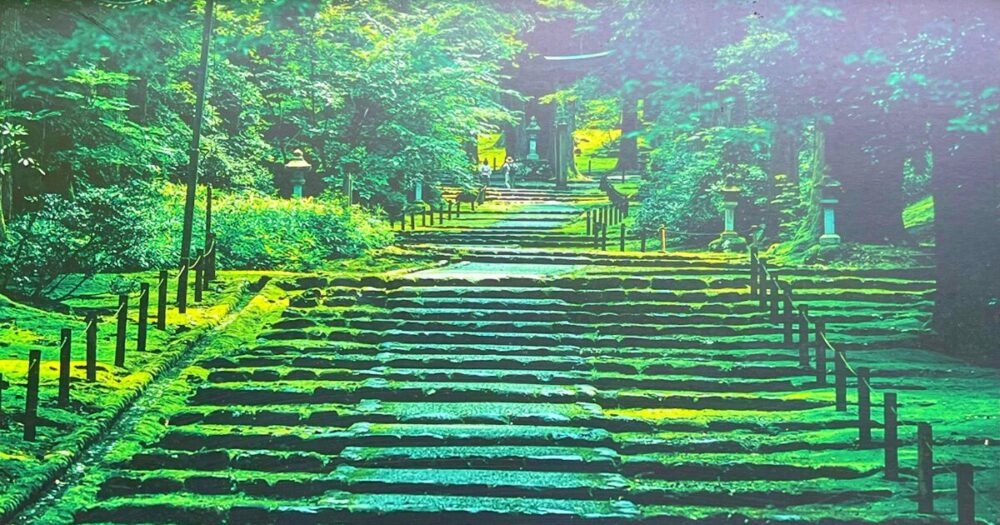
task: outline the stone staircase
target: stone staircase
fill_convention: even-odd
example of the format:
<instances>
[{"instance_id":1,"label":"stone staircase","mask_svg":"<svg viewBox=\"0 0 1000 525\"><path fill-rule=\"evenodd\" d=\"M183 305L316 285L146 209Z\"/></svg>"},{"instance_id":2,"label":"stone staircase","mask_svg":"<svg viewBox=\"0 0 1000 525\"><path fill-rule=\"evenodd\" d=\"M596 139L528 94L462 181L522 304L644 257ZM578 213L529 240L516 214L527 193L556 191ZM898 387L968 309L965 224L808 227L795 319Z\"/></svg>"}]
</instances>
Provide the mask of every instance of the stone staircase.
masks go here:
<instances>
[{"instance_id":1,"label":"stone staircase","mask_svg":"<svg viewBox=\"0 0 1000 525\"><path fill-rule=\"evenodd\" d=\"M280 319L259 335L257 343L231 355L203 360L204 380L191 385L190 397L170 414L168 431L124 463L114 465L92 505L75 516L80 523L547 523L704 523L927 522L908 511L913 484L882 480L880 448L856 446L857 425L850 414L833 410L832 389L816 384L813 370L799 366L797 350L784 346L775 324L748 299L745 261L721 254L623 255L566 251L477 248L456 265L394 278L303 278L286 285L294 297ZM844 347L889 349L911 344L926 319L933 284L922 269L903 275L872 272L799 271L782 272ZM907 390L928 390L928 367L895 363L878 385ZM906 411L917 418L920 404Z\"/></svg>"}]
</instances>

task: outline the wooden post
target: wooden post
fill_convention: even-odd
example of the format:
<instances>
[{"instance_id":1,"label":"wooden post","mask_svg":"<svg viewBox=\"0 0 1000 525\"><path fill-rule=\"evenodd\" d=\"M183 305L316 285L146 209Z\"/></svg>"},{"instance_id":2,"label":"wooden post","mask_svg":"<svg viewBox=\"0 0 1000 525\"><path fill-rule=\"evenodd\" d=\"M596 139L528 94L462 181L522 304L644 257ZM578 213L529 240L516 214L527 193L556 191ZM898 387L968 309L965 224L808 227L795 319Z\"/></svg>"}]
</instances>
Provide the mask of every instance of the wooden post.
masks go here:
<instances>
[{"instance_id":1,"label":"wooden post","mask_svg":"<svg viewBox=\"0 0 1000 525\"><path fill-rule=\"evenodd\" d=\"M840 348L836 348L834 353L835 385L835 402L837 411L847 411L847 371L844 351Z\"/></svg>"},{"instance_id":2,"label":"wooden post","mask_svg":"<svg viewBox=\"0 0 1000 525\"><path fill-rule=\"evenodd\" d=\"M34 441L36 437L37 411L39 395L40 363L41 350L31 350L29 353L27 379L27 388L25 400L24 427L23 437L25 441Z\"/></svg>"},{"instance_id":3,"label":"wooden post","mask_svg":"<svg viewBox=\"0 0 1000 525\"><path fill-rule=\"evenodd\" d=\"M116 345L114 364L117 367L123 367L125 359L126 341L127 332L128 298L128 294L121 294L119 297L119 308L117 314L117 322Z\"/></svg>"},{"instance_id":4,"label":"wooden post","mask_svg":"<svg viewBox=\"0 0 1000 525\"><path fill-rule=\"evenodd\" d=\"M862 445L867 445L871 443L872 436L871 431L871 417L870 380L871 376L870 369L866 367L858 367L857 372L858 417L859 429L859 443Z\"/></svg>"},{"instance_id":5,"label":"wooden post","mask_svg":"<svg viewBox=\"0 0 1000 525\"><path fill-rule=\"evenodd\" d=\"M168 273L166 270L161 270L159 274L158 289L157 314L157 328L160 330L166 330L167 297Z\"/></svg>"},{"instance_id":6,"label":"wooden post","mask_svg":"<svg viewBox=\"0 0 1000 525\"><path fill-rule=\"evenodd\" d=\"M767 306L768 284L766 278L766 268L767 258L756 257L756 261L757 273L758 305L759 310L766 310Z\"/></svg>"},{"instance_id":7,"label":"wooden post","mask_svg":"<svg viewBox=\"0 0 1000 525\"><path fill-rule=\"evenodd\" d=\"M934 512L933 473L933 453L932 449L933 443L932 426L928 423L917 423L918 468L918 512L928 514Z\"/></svg>"},{"instance_id":8,"label":"wooden post","mask_svg":"<svg viewBox=\"0 0 1000 525\"><path fill-rule=\"evenodd\" d=\"M205 274L205 285L216 280L217 268L217 241L215 233L209 233L210 238L209 249L207 252L207 263Z\"/></svg>"},{"instance_id":9,"label":"wooden post","mask_svg":"<svg viewBox=\"0 0 1000 525\"><path fill-rule=\"evenodd\" d=\"M148 324L148 319L149 299L150 287L148 283L141 283L140 289L137 335L137 351L142 352L146 351Z\"/></svg>"},{"instance_id":10,"label":"wooden post","mask_svg":"<svg viewBox=\"0 0 1000 525\"><path fill-rule=\"evenodd\" d=\"M461 201L456 197L455 203L456 207L456 218L460 218L461 216Z\"/></svg>"},{"instance_id":11,"label":"wooden post","mask_svg":"<svg viewBox=\"0 0 1000 525\"><path fill-rule=\"evenodd\" d=\"M772 322L777 323L780 319L779 305L780 303L781 290L776 276L770 281L770 315Z\"/></svg>"},{"instance_id":12,"label":"wooden post","mask_svg":"<svg viewBox=\"0 0 1000 525\"><path fill-rule=\"evenodd\" d=\"M421 221L421 225L422 227L426 227L428 226L427 221L426 209L421 206L420 213Z\"/></svg>"},{"instance_id":13,"label":"wooden post","mask_svg":"<svg viewBox=\"0 0 1000 525\"><path fill-rule=\"evenodd\" d=\"M956 478L958 525L971 525L975 523L975 502L974 479L974 470L972 464L959 464L955 466Z\"/></svg>"},{"instance_id":14,"label":"wooden post","mask_svg":"<svg viewBox=\"0 0 1000 525\"><path fill-rule=\"evenodd\" d=\"M214 236L212 232L212 218L213 186L209 182L206 186L206 204L204 253L208 263L203 265L204 269L204 283L206 284L214 278L214 272L211 266L211 258L213 251L213 240Z\"/></svg>"},{"instance_id":15,"label":"wooden post","mask_svg":"<svg viewBox=\"0 0 1000 525\"><path fill-rule=\"evenodd\" d=\"M619 247L621 252L624 252L626 247L626 227L624 223L619 224Z\"/></svg>"},{"instance_id":16,"label":"wooden post","mask_svg":"<svg viewBox=\"0 0 1000 525\"><path fill-rule=\"evenodd\" d=\"M86 365L86 380L89 382L96 382L97 339L98 329L98 318L94 313L87 316L86 341L85 357Z\"/></svg>"},{"instance_id":17,"label":"wooden post","mask_svg":"<svg viewBox=\"0 0 1000 525\"><path fill-rule=\"evenodd\" d=\"M204 275L205 259L203 250L200 249L195 251L195 258L194 269L195 273L194 294L194 303L201 303L203 299L204 279Z\"/></svg>"},{"instance_id":18,"label":"wooden post","mask_svg":"<svg viewBox=\"0 0 1000 525\"><path fill-rule=\"evenodd\" d=\"M8 425L7 424L5 413L3 407L3 391L11 385L4 380L3 376L4 375L0 374L0 429L6 429Z\"/></svg>"},{"instance_id":19,"label":"wooden post","mask_svg":"<svg viewBox=\"0 0 1000 525\"><path fill-rule=\"evenodd\" d=\"M898 416L897 393L885 393L883 397L884 411L883 415L884 427L884 477L888 480L897 480L899 472L898 463Z\"/></svg>"},{"instance_id":20,"label":"wooden post","mask_svg":"<svg viewBox=\"0 0 1000 525\"><path fill-rule=\"evenodd\" d=\"M444 225L445 219L444 206L445 205L441 204L438 209L438 213L439 219L438 221L440 225Z\"/></svg>"},{"instance_id":21,"label":"wooden post","mask_svg":"<svg viewBox=\"0 0 1000 525\"><path fill-rule=\"evenodd\" d=\"M788 296L789 290L788 292L789 285L786 283L782 283L781 290L782 294L783 308L782 312L783 316L783 341L785 345L789 347L793 345L793 305L791 300Z\"/></svg>"},{"instance_id":22,"label":"wooden post","mask_svg":"<svg viewBox=\"0 0 1000 525\"><path fill-rule=\"evenodd\" d=\"M601 249L606 252L607 248L607 240L608 236L607 232L608 228L608 224L603 222L602 226L601 239Z\"/></svg>"},{"instance_id":23,"label":"wooden post","mask_svg":"<svg viewBox=\"0 0 1000 525\"><path fill-rule=\"evenodd\" d=\"M60 338L60 359L57 406L64 408L69 406L70 398L70 373L71 361L72 339L72 330L68 328L62 328Z\"/></svg>"},{"instance_id":24,"label":"wooden post","mask_svg":"<svg viewBox=\"0 0 1000 525\"><path fill-rule=\"evenodd\" d=\"M415 213L411 211L410 216L410 229L415 231L416 227L416 220Z\"/></svg>"},{"instance_id":25,"label":"wooden post","mask_svg":"<svg viewBox=\"0 0 1000 525\"><path fill-rule=\"evenodd\" d=\"M641 230L643 231L640 231L640 251L641 253L645 253L646 249L646 234L645 230Z\"/></svg>"},{"instance_id":26,"label":"wooden post","mask_svg":"<svg viewBox=\"0 0 1000 525\"><path fill-rule=\"evenodd\" d=\"M757 265L758 264L757 257L757 248L751 246L749 260L750 264L749 273L750 296L752 300L757 297L758 290Z\"/></svg>"},{"instance_id":27,"label":"wooden post","mask_svg":"<svg viewBox=\"0 0 1000 525\"><path fill-rule=\"evenodd\" d=\"M590 209L585 211L586 231L586 235L589 236L591 235L592 226L591 222L592 218L592 213Z\"/></svg>"},{"instance_id":28,"label":"wooden post","mask_svg":"<svg viewBox=\"0 0 1000 525\"><path fill-rule=\"evenodd\" d=\"M476 206L477 203L479 198L477 194L477 197L472 201L470 205L472 213L473 212L475 212Z\"/></svg>"},{"instance_id":29,"label":"wooden post","mask_svg":"<svg viewBox=\"0 0 1000 525\"><path fill-rule=\"evenodd\" d=\"M451 221L453 217L453 204L450 200L448 203L447 201L447 217L448 221Z\"/></svg>"},{"instance_id":30,"label":"wooden post","mask_svg":"<svg viewBox=\"0 0 1000 525\"><path fill-rule=\"evenodd\" d=\"M666 253L666 242L667 238L665 225L661 225L659 230L660 236L660 249L661 253Z\"/></svg>"},{"instance_id":31,"label":"wooden post","mask_svg":"<svg viewBox=\"0 0 1000 525\"><path fill-rule=\"evenodd\" d=\"M798 337L799 351L799 364L804 367L808 367L810 363L809 327L808 314L808 305L803 304L799 306L799 333Z\"/></svg>"},{"instance_id":32,"label":"wooden post","mask_svg":"<svg viewBox=\"0 0 1000 525\"><path fill-rule=\"evenodd\" d=\"M815 349L816 353L815 359L816 363L816 380L819 385L825 385L827 377L826 362L826 356L827 344L825 340L825 322L821 320L816 320L814 324Z\"/></svg>"},{"instance_id":33,"label":"wooden post","mask_svg":"<svg viewBox=\"0 0 1000 525\"><path fill-rule=\"evenodd\" d=\"M177 279L177 301L178 313L182 314L186 313L187 299L188 263L190 262L188 258L185 258L185 264L180 269Z\"/></svg>"}]
</instances>

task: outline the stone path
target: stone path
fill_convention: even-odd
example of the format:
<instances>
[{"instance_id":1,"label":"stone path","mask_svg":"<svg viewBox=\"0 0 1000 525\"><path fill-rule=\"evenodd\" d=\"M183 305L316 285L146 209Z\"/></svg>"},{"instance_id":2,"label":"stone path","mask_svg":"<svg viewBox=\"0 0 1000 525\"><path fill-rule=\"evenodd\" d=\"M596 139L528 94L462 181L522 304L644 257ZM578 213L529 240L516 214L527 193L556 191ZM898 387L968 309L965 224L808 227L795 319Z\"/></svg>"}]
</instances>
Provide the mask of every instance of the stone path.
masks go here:
<instances>
[{"instance_id":1,"label":"stone path","mask_svg":"<svg viewBox=\"0 0 1000 525\"><path fill-rule=\"evenodd\" d=\"M857 447L856 413L834 411L832 388L816 384L814 371L798 365L798 352L782 343L782 334L747 295L747 267L740 257L715 254L613 254L564 247L524 248L524 242L493 242L550 205L532 202L493 225L497 238L469 231L461 263L397 277L310 277L286 282L291 302L250 342L222 355L205 355L161 409L168 425L142 438L131 453L110 459L93 478L93 500L74 510L76 521L92 523L545 523L696 523L934 522L915 514L912 446L914 421L934 422L941 461L970 460L986 471L1000 458L996 447L977 446L995 433L999 381L995 372L971 368L911 347L928 314L933 284L920 268L887 276L884 272L782 271L815 314L825 317L838 344L850 349L853 362L878 370L873 386L901 393L904 481L882 480L878 428L874 446ZM443 252L456 250L455 236L420 238ZM995 477L985 476L979 490L987 495L999 488ZM942 490L955 483L945 473L938 478Z\"/></svg>"}]
</instances>

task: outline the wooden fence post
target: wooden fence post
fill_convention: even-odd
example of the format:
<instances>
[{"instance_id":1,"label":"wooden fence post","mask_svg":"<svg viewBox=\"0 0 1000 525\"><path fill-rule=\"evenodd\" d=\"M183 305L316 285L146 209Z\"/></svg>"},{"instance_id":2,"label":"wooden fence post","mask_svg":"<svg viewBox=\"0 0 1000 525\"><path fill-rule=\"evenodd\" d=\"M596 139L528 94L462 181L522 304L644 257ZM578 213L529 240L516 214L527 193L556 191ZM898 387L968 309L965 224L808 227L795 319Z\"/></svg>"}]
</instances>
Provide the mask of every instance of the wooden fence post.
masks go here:
<instances>
[{"instance_id":1,"label":"wooden fence post","mask_svg":"<svg viewBox=\"0 0 1000 525\"><path fill-rule=\"evenodd\" d=\"M815 359L816 361L816 380L819 385L825 385L827 373L826 366L826 356L827 344L825 340L825 322L821 320L816 320L814 324L815 349L816 353Z\"/></svg>"},{"instance_id":2,"label":"wooden fence post","mask_svg":"<svg viewBox=\"0 0 1000 525\"><path fill-rule=\"evenodd\" d=\"M37 411L39 395L40 363L41 350L31 350L29 353L27 379L27 387L25 399L25 406L23 439L26 441L34 441L36 437Z\"/></svg>"},{"instance_id":3,"label":"wooden fence post","mask_svg":"<svg viewBox=\"0 0 1000 525\"><path fill-rule=\"evenodd\" d=\"M750 296L751 300L756 299L758 291L758 269L757 248L752 246L751 245L749 258L750 264L749 272L750 288Z\"/></svg>"},{"instance_id":4,"label":"wooden fence post","mask_svg":"<svg viewBox=\"0 0 1000 525\"><path fill-rule=\"evenodd\" d=\"M181 267L177 279L177 301L178 313L182 314L186 313L187 303L187 289L188 273L189 269L186 263L185 265Z\"/></svg>"},{"instance_id":5,"label":"wooden fence post","mask_svg":"<svg viewBox=\"0 0 1000 525\"><path fill-rule=\"evenodd\" d=\"M194 303L201 303L203 299L204 279L205 255L203 250L200 249L195 251L195 257L194 270L195 274L194 291Z\"/></svg>"},{"instance_id":6,"label":"wooden fence post","mask_svg":"<svg viewBox=\"0 0 1000 525\"><path fill-rule=\"evenodd\" d=\"M137 351L142 352L146 351L147 339L149 301L150 287L148 283L141 283L140 289L137 335Z\"/></svg>"},{"instance_id":7,"label":"wooden fence post","mask_svg":"<svg viewBox=\"0 0 1000 525\"><path fill-rule=\"evenodd\" d=\"M589 209L585 211L586 217L586 235L589 236L591 235L592 226L591 222L592 218L591 217L592 213L590 209Z\"/></svg>"},{"instance_id":8,"label":"wooden fence post","mask_svg":"<svg viewBox=\"0 0 1000 525\"><path fill-rule=\"evenodd\" d=\"M858 421L859 425L859 443L862 445L867 445L871 443L871 403L870 394L871 390L870 386L871 372L869 368L860 366L857 370Z\"/></svg>"},{"instance_id":9,"label":"wooden fence post","mask_svg":"<svg viewBox=\"0 0 1000 525\"><path fill-rule=\"evenodd\" d=\"M793 343L793 304L790 297L791 291L791 285L786 282L781 284L780 288L782 293L782 301L783 307L782 311L783 317L783 341L785 345L791 347Z\"/></svg>"},{"instance_id":10,"label":"wooden fence post","mask_svg":"<svg viewBox=\"0 0 1000 525\"><path fill-rule=\"evenodd\" d=\"M124 367L125 357L128 315L128 294L119 294L119 307L117 316L116 351L115 349L114 365L117 367Z\"/></svg>"},{"instance_id":11,"label":"wooden fence post","mask_svg":"<svg viewBox=\"0 0 1000 525\"><path fill-rule=\"evenodd\" d=\"M621 252L624 252L626 247L626 227L624 223L619 224L619 247Z\"/></svg>"},{"instance_id":12,"label":"wooden fence post","mask_svg":"<svg viewBox=\"0 0 1000 525\"><path fill-rule=\"evenodd\" d=\"M781 300L781 289L777 277L774 277L770 283L770 315L772 322L777 323L780 319L779 305Z\"/></svg>"},{"instance_id":13,"label":"wooden fence post","mask_svg":"<svg viewBox=\"0 0 1000 525\"><path fill-rule=\"evenodd\" d=\"M660 236L660 249L661 253L666 253L666 248L667 234L665 225L661 225L659 230Z\"/></svg>"},{"instance_id":14,"label":"wooden fence post","mask_svg":"<svg viewBox=\"0 0 1000 525\"><path fill-rule=\"evenodd\" d=\"M439 224L443 226L445 222L445 217L444 206L442 203L438 208L438 213L439 221L438 219Z\"/></svg>"},{"instance_id":15,"label":"wooden fence post","mask_svg":"<svg viewBox=\"0 0 1000 525\"><path fill-rule=\"evenodd\" d=\"M448 221L451 221L453 217L453 202L449 201L447 203L447 217Z\"/></svg>"},{"instance_id":16,"label":"wooden fence post","mask_svg":"<svg viewBox=\"0 0 1000 525\"><path fill-rule=\"evenodd\" d=\"M837 411L847 411L847 371L844 351L840 348L836 348L834 352L835 388L835 393L836 397L835 402Z\"/></svg>"},{"instance_id":17,"label":"wooden fence post","mask_svg":"<svg viewBox=\"0 0 1000 525\"><path fill-rule=\"evenodd\" d=\"M767 258L757 257L757 276L758 280L757 284L758 294L758 308L764 311L767 307L768 294L767 271L766 272Z\"/></svg>"},{"instance_id":18,"label":"wooden fence post","mask_svg":"<svg viewBox=\"0 0 1000 525\"><path fill-rule=\"evenodd\" d=\"M210 241L209 248L207 252L207 262L204 279L206 285L216 280L217 245L216 234L212 233L209 233Z\"/></svg>"},{"instance_id":19,"label":"wooden fence post","mask_svg":"<svg viewBox=\"0 0 1000 525\"><path fill-rule=\"evenodd\" d=\"M646 234L647 232L645 230L641 230L639 234L640 236L640 252L645 254L646 250L646 244L647 238Z\"/></svg>"},{"instance_id":20,"label":"wooden fence post","mask_svg":"<svg viewBox=\"0 0 1000 525\"><path fill-rule=\"evenodd\" d=\"M607 249L607 239L608 237L607 232L608 226L607 222L602 224L601 239L601 249L605 252Z\"/></svg>"},{"instance_id":21,"label":"wooden fence post","mask_svg":"<svg viewBox=\"0 0 1000 525\"><path fill-rule=\"evenodd\" d=\"M86 365L86 381L91 382L96 381L97 340L98 328L98 318L94 313L87 316L86 341L85 357Z\"/></svg>"},{"instance_id":22,"label":"wooden fence post","mask_svg":"<svg viewBox=\"0 0 1000 525\"><path fill-rule=\"evenodd\" d=\"M166 325L167 301L168 272L164 270L159 271L157 311L157 328L160 330L166 330Z\"/></svg>"},{"instance_id":23,"label":"wooden fence post","mask_svg":"<svg viewBox=\"0 0 1000 525\"><path fill-rule=\"evenodd\" d=\"M809 327L808 305L803 304L799 306L799 332L798 336L799 352L799 364L804 367L808 367L810 363Z\"/></svg>"},{"instance_id":24,"label":"wooden fence post","mask_svg":"<svg viewBox=\"0 0 1000 525\"><path fill-rule=\"evenodd\" d=\"M971 525L975 523L975 502L974 479L974 470L972 464L959 464L955 466L956 480L958 525Z\"/></svg>"},{"instance_id":25,"label":"wooden fence post","mask_svg":"<svg viewBox=\"0 0 1000 525\"><path fill-rule=\"evenodd\" d=\"M64 408L69 406L70 398L70 373L71 361L72 339L72 330L68 328L62 328L60 336L60 359L57 406Z\"/></svg>"},{"instance_id":26,"label":"wooden fence post","mask_svg":"<svg viewBox=\"0 0 1000 525\"><path fill-rule=\"evenodd\" d=\"M929 423L917 423L918 468L918 513L933 513L934 509L933 476L933 439L932 428Z\"/></svg>"},{"instance_id":27,"label":"wooden fence post","mask_svg":"<svg viewBox=\"0 0 1000 525\"><path fill-rule=\"evenodd\" d=\"M11 385L3 379L3 374L0 374L0 429L6 429L8 425L7 426L6 416L3 407L3 391Z\"/></svg>"},{"instance_id":28,"label":"wooden fence post","mask_svg":"<svg viewBox=\"0 0 1000 525\"><path fill-rule=\"evenodd\" d=\"M897 393L885 393L883 397L884 407L883 419L884 423L884 477L888 480L897 480L899 472L898 465L898 414Z\"/></svg>"}]
</instances>

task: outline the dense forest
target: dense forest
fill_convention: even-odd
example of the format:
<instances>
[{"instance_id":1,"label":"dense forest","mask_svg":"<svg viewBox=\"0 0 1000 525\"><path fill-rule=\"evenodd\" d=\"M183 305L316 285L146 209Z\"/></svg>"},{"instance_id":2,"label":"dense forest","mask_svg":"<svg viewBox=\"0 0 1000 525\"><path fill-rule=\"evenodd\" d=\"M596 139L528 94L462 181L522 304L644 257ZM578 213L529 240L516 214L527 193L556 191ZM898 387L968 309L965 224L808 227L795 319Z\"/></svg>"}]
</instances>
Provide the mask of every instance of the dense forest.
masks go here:
<instances>
[{"instance_id":1,"label":"dense forest","mask_svg":"<svg viewBox=\"0 0 1000 525\"><path fill-rule=\"evenodd\" d=\"M217 2L208 57L207 101L200 145L202 179L216 188L223 264L231 268L316 269L328 258L351 256L392 242L384 219L404 208L417 181L428 184L431 200L442 185L472 185L470 142L520 123L525 95L516 89L519 66L538 54L609 52L606 63L561 85L542 102L580 107L576 128L618 129L616 170L642 170L640 224L694 232L712 231L722 205L719 191L729 177L743 192L737 228L770 254L806 263L891 264L932 248L937 271L935 327L945 348L981 358L997 347L1000 330L1000 127L1000 54L1000 7L989 2L776 1L590 0L447 1L384 0L284 2ZM113 1L60 3L34 0L6 0L0 3L0 201L0 292L35 302L51 299L63 276L173 265L179 253L180 217L192 135L204 2ZM282 166L301 148L314 169L307 184L308 201L292 202ZM838 190L838 246L821 246L820 198ZM352 206L338 190L349 174L361 206Z\"/></svg>"}]
</instances>

